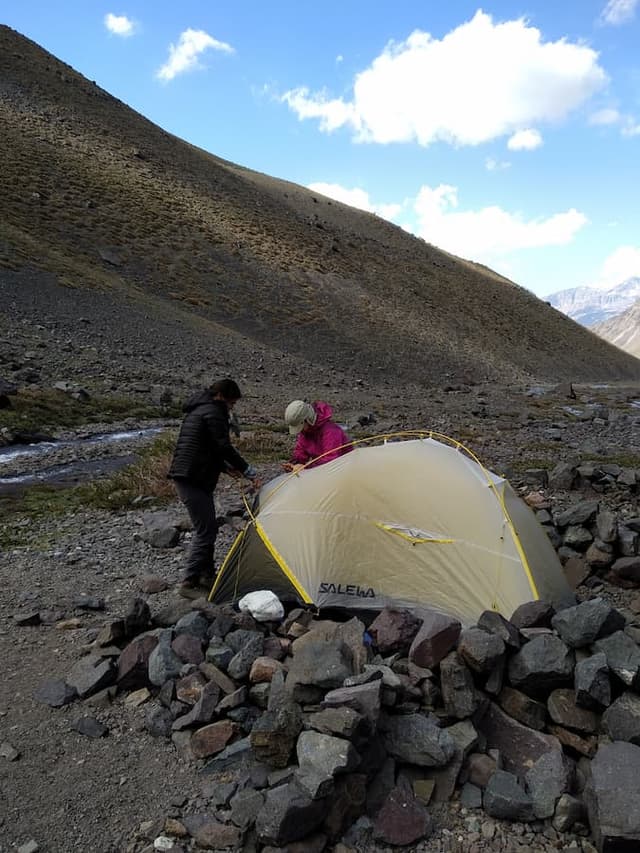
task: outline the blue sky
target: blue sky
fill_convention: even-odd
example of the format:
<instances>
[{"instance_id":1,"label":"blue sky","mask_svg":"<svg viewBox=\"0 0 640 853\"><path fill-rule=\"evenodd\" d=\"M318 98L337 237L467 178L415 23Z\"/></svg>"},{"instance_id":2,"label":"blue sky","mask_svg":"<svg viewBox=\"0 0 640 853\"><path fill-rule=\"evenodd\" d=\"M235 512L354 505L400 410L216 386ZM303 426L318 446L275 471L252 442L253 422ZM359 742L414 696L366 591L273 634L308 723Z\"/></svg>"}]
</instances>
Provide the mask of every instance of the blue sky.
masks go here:
<instances>
[{"instance_id":1,"label":"blue sky","mask_svg":"<svg viewBox=\"0 0 640 853\"><path fill-rule=\"evenodd\" d=\"M116 4L82 0L26 0L4 6L0 20L32 39L163 128L215 154L245 166L295 182L372 211L454 253L488 264L541 296L579 284L610 288L640 271L640 0L541 0L471 3L460 0L349 0L306 3L299 0L183 0L179 3L119 0Z\"/></svg>"}]
</instances>

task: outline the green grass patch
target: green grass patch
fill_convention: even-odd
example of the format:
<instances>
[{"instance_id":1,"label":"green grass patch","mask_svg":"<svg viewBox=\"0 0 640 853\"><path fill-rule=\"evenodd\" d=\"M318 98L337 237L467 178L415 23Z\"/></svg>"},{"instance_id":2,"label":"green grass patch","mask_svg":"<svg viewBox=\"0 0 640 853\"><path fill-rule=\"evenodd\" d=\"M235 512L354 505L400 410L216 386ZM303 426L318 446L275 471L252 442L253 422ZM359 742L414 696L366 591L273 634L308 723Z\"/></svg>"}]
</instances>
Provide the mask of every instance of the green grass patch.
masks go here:
<instances>
[{"instance_id":1,"label":"green grass patch","mask_svg":"<svg viewBox=\"0 0 640 853\"><path fill-rule=\"evenodd\" d=\"M118 471L110 477L87 484L67 488L42 485L25 488L23 492L0 496L0 548L17 547L33 541L29 521L51 520L51 536L42 527L38 547L45 547L55 540L55 519L60 516L86 509L118 510L128 508L144 498L152 498L148 503L154 505L163 505L175 499L173 483L166 478L175 445L175 431L167 431L141 452L136 462Z\"/></svg>"},{"instance_id":2,"label":"green grass patch","mask_svg":"<svg viewBox=\"0 0 640 853\"><path fill-rule=\"evenodd\" d=\"M22 390L16 395L11 397L11 407L0 411L0 427L15 431L31 432L83 426L90 423L111 422L129 418L144 419L179 416L178 406L164 406L142 403L130 398L111 396L93 396L86 401L77 400L65 392L54 389L27 389Z\"/></svg>"}]
</instances>

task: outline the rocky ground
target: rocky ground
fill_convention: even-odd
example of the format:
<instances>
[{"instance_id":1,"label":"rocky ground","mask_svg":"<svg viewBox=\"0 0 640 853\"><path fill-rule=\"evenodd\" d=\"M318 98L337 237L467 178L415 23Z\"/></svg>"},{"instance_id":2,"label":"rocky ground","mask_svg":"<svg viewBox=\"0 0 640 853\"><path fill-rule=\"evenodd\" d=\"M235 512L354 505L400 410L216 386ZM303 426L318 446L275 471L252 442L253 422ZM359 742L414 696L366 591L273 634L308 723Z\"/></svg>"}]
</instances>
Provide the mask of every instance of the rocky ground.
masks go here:
<instances>
[{"instance_id":1,"label":"rocky ground","mask_svg":"<svg viewBox=\"0 0 640 853\"><path fill-rule=\"evenodd\" d=\"M168 817L180 817L209 803L199 766L162 740L152 738L144 729L145 708L128 705L124 695L102 708L72 704L55 711L33 700L33 693L45 678L65 675L83 653L104 620L123 614L134 597L142 595L155 612L177 600L175 590L186 540L169 549L154 548L143 538L145 505L123 513L81 512L51 521L19 519L25 545L0 554L0 656L3 674L0 684L0 741L19 753L0 754L0 851L63 850L126 851L137 839L151 845ZM407 395L372 396L365 391L348 392L335 386L326 393L342 403L341 418L353 428L354 435L428 426L462 440L496 471L510 473L525 492L540 486L553 505L560 508L577 498L556 487L544 489L541 469L550 471L560 462L580 463L605 457L640 469L640 421L633 403L640 390L634 387L578 388L577 400L568 397L568 389L505 389L456 386L431 392L428 399ZM412 849L424 851L549 851L559 849L593 851L589 837L559 833L547 823L519 824L497 822L481 812L468 811L458 801L434 810L435 835ZM637 487L620 484L610 481L584 484L585 497L595 497L627 517L637 515ZM109 727L109 737L93 739L73 730L74 722L87 712ZM246 404L251 417L278 418L282 401L274 394ZM628 609L637 593L608 583L598 589L618 606ZM141 592L147 575L163 579L169 588L154 594ZM228 482L219 494L222 507L237 504L236 485ZM42 625L17 626L16 616L30 610L40 612ZM224 552L236 534L230 523L221 529L219 554ZM104 600L104 610L86 609L91 598ZM264 476L271 476L278 468L262 465ZM374 416L363 428L357 418L367 419Z\"/></svg>"}]
</instances>

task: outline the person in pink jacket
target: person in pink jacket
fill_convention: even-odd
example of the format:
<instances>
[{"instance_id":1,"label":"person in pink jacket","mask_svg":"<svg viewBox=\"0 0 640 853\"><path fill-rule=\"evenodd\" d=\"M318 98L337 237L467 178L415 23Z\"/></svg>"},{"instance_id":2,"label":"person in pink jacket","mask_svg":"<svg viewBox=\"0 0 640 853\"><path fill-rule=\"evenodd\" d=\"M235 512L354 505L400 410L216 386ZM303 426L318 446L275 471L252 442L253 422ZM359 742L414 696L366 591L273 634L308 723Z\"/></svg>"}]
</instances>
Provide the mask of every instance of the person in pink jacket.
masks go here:
<instances>
[{"instance_id":1,"label":"person in pink jacket","mask_svg":"<svg viewBox=\"0 0 640 853\"><path fill-rule=\"evenodd\" d=\"M318 401L311 403L295 399L285 409L285 421L291 434L298 435L290 462L285 464L285 470L296 471L303 467L310 468L327 463L352 450L349 438L342 428L331 420L333 412L332 407L325 402Z\"/></svg>"}]
</instances>

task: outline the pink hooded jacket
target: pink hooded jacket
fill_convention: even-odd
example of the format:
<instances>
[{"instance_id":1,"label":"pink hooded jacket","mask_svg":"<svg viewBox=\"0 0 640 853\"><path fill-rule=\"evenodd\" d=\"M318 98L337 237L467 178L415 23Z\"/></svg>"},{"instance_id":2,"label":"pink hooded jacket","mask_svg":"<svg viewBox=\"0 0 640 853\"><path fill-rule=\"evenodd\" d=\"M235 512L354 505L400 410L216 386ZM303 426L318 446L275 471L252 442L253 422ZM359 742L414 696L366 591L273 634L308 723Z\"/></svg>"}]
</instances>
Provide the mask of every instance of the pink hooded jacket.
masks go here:
<instances>
[{"instance_id":1,"label":"pink hooded jacket","mask_svg":"<svg viewBox=\"0 0 640 853\"><path fill-rule=\"evenodd\" d=\"M291 459L293 464L303 464L310 468L327 463L352 450L351 446L342 447L351 441L342 428L331 420L333 412L332 407L325 402L317 401L312 404L316 414L316 422L312 427L308 427L298 435Z\"/></svg>"}]
</instances>

